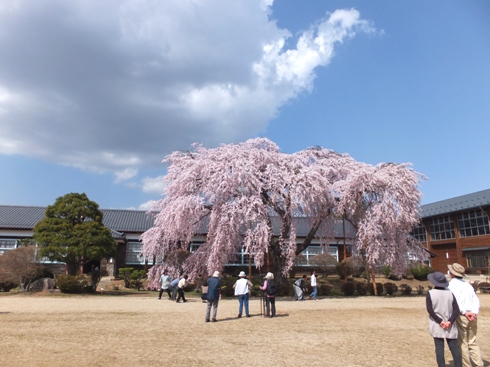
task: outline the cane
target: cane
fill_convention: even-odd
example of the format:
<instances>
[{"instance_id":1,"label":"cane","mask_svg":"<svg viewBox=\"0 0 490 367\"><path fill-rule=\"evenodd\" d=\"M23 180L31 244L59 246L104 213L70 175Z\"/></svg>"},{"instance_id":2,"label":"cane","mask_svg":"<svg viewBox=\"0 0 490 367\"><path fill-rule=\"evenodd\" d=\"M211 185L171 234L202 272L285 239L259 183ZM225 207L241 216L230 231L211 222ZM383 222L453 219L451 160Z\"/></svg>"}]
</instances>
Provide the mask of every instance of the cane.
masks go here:
<instances>
[{"instance_id":1,"label":"cane","mask_svg":"<svg viewBox=\"0 0 490 367\"><path fill-rule=\"evenodd\" d=\"M262 318L263 314L263 305L264 307L263 302L264 304L263 291L262 294L260 297L260 315Z\"/></svg>"}]
</instances>

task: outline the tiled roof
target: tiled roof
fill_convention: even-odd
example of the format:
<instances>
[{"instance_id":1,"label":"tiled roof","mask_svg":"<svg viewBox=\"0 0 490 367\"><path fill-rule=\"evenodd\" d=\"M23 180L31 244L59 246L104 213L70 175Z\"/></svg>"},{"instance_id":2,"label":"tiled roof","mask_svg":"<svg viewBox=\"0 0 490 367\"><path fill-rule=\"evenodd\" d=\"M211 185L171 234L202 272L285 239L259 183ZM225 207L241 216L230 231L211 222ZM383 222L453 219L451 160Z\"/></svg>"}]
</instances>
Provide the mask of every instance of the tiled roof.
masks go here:
<instances>
[{"instance_id":1,"label":"tiled roof","mask_svg":"<svg viewBox=\"0 0 490 367\"><path fill-rule=\"evenodd\" d=\"M116 232L133 232L142 233L153 226L153 217L145 211L131 210L101 209L103 216L103 222L105 226ZM0 205L0 228L9 229L32 229L45 215L46 207L16 206Z\"/></svg>"},{"instance_id":2,"label":"tiled roof","mask_svg":"<svg viewBox=\"0 0 490 367\"><path fill-rule=\"evenodd\" d=\"M101 209L103 216L103 224L113 232L113 236L117 238L121 236L125 233L142 233L152 227L154 222L152 214L146 211L134 210L106 209ZM7 229L25 229L30 230L34 228L35 224L41 220L45 215L46 207L16 206L0 205L0 228ZM297 237L305 237L308 233L312 222L306 218L296 218L297 224ZM334 237L342 237L342 222L335 223L329 231L329 236ZM273 232L276 236L280 234L281 225L278 217L272 217ZM347 237L352 236L352 227L346 221L346 227Z\"/></svg>"},{"instance_id":3,"label":"tiled roof","mask_svg":"<svg viewBox=\"0 0 490 367\"><path fill-rule=\"evenodd\" d=\"M444 200L421 206L421 214L422 218L434 216L443 214L447 214L458 211L472 209L490 205L490 189L481 191Z\"/></svg>"},{"instance_id":4,"label":"tiled roof","mask_svg":"<svg viewBox=\"0 0 490 367\"><path fill-rule=\"evenodd\" d=\"M103 213L103 224L109 228L122 232L144 232L152 227L154 222L154 218L152 214L148 213L147 211L135 210L100 209Z\"/></svg>"},{"instance_id":5,"label":"tiled roof","mask_svg":"<svg viewBox=\"0 0 490 367\"><path fill-rule=\"evenodd\" d=\"M46 207L17 206L12 206L0 205L0 228L13 229L32 229L38 221L39 222L45 215Z\"/></svg>"}]
</instances>

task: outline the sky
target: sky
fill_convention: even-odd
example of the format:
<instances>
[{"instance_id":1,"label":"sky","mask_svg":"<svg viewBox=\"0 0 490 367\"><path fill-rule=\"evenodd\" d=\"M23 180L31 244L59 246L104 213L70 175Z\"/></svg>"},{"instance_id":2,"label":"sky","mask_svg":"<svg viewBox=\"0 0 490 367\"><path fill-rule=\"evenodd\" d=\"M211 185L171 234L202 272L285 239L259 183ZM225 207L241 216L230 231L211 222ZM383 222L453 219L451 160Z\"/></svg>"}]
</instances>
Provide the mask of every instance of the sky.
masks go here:
<instances>
[{"instance_id":1,"label":"sky","mask_svg":"<svg viewBox=\"0 0 490 367\"><path fill-rule=\"evenodd\" d=\"M149 209L152 201L161 199L166 168L162 161L172 151L189 149L195 141L209 148L266 136L288 154L314 146L321 146L373 165L384 162L413 163L413 169L428 177L420 185L422 205L490 188L490 161L489 156L490 114L490 2L483 0L340 1L308 0L70 0L19 0L0 3L0 205L47 206L69 192L85 193L103 209Z\"/></svg>"}]
</instances>

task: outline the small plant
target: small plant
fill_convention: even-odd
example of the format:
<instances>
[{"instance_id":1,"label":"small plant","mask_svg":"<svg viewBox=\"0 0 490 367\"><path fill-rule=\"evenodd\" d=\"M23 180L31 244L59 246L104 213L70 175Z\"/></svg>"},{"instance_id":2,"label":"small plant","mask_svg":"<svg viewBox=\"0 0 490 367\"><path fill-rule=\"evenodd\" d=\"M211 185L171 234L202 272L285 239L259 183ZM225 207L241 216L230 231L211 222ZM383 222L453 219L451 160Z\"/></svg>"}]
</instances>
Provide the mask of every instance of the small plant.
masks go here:
<instances>
[{"instance_id":1,"label":"small plant","mask_svg":"<svg viewBox=\"0 0 490 367\"><path fill-rule=\"evenodd\" d=\"M420 285L418 285L416 289L418 295L422 295L424 290L424 287Z\"/></svg>"},{"instance_id":2,"label":"small plant","mask_svg":"<svg viewBox=\"0 0 490 367\"><path fill-rule=\"evenodd\" d=\"M368 292L368 288L366 284L361 282L357 282L356 284L356 288L357 294L361 296L365 296Z\"/></svg>"},{"instance_id":3,"label":"small plant","mask_svg":"<svg viewBox=\"0 0 490 367\"><path fill-rule=\"evenodd\" d=\"M77 276L65 275L59 275L56 279L56 284L58 288L63 293L73 294L86 293L90 293L94 291L92 287L91 282L85 275L82 274Z\"/></svg>"},{"instance_id":4,"label":"small plant","mask_svg":"<svg viewBox=\"0 0 490 367\"><path fill-rule=\"evenodd\" d=\"M480 293L488 293L490 288L490 283L488 282L481 282L479 283L478 284L478 288L480 291Z\"/></svg>"},{"instance_id":5,"label":"small plant","mask_svg":"<svg viewBox=\"0 0 490 367\"><path fill-rule=\"evenodd\" d=\"M400 286L400 290L402 295L406 295L407 296L411 295L412 289L413 288L409 285L407 284L403 284L401 285Z\"/></svg>"},{"instance_id":6,"label":"small plant","mask_svg":"<svg viewBox=\"0 0 490 367\"><path fill-rule=\"evenodd\" d=\"M337 274L341 279L345 279L346 275L347 277L351 276L358 277L364 272L364 267L362 263L362 259L358 256L352 256L340 262L335 265L335 270Z\"/></svg>"},{"instance_id":7,"label":"small plant","mask_svg":"<svg viewBox=\"0 0 490 367\"><path fill-rule=\"evenodd\" d=\"M0 282L0 290L4 292L8 292L12 289L16 288L18 285L10 281L2 281L4 282Z\"/></svg>"},{"instance_id":8,"label":"small plant","mask_svg":"<svg viewBox=\"0 0 490 367\"><path fill-rule=\"evenodd\" d=\"M427 275L434 272L434 269L423 263L415 263L410 266L410 271L415 279L422 281L428 280L427 279Z\"/></svg>"},{"instance_id":9,"label":"small plant","mask_svg":"<svg viewBox=\"0 0 490 367\"><path fill-rule=\"evenodd\" d=\"M131 273L130 277L131 283L130 281L131 286L135 288L139 291L142 287L143 285L143 281L146 280L147 276L147 272L144 270L135 270Z\"/></svg>"},{"instance_id":10,"label":"small plant","mask_svg":"<svg viewBox=\"0 0 490 367\"><path fill-rule=\"evenodd\" d=\"M118 276L124 280L124 284L126 288L130 288L131 284L131 274L135 269L131 267L127 267L129 268L120 268L118 274Z\"/></svg>"},{"instance_id":11,"label":"small plant","mask_svg":"<svg viewBox=\"0 0 490 367\"><path fill-rule=\"evenodd\" d=\"M324 296L329 296L331 292L333 287L331 285L327 284L320 284L318 288L319 294L319 295Z\"/></svg>"},{"instance_id":12,"label":"small plant","mask_svg":"<svg viewBox=\"0 0 490 367\"><path fill-rule=\"evenodd\" d=\"M383 295L384 287L382 283L376 283L376 285L377 295L379 296ZM371 283L368 284L368 289L370 294L373 295L375 294L373 284Z\"/></svg>"},{"instance_id":13,"label":"small plant","mask_svg":"<svg viewBox=\"0 0 490 367\"><path fill-rule=\"evenodd\" d=\"M356 288L356 283L352 281L348 281L344 283L341 288L342 293L346 296L352 296L355 294Z\"/></svg>"},{"instance_id":14,"label":"small plant","mask_svg":"<svg viewBox=\"0 0 490 367\"><path fill-rule=\"evenodd\" d=\"M398 286L396 284L389 282L384 284L384 288L387 295L391 295L395 294L398 290Z\"/></svg>"}]
</instances>

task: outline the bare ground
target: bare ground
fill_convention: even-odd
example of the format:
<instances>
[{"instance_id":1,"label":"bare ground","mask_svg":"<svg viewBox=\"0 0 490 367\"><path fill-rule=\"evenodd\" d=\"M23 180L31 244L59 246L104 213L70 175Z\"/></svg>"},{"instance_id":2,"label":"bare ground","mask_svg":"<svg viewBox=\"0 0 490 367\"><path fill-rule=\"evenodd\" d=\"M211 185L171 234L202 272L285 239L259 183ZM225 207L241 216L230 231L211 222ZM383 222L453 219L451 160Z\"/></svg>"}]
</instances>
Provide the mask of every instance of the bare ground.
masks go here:
<instances>
[{"instance_id":1,"label":"bare ground","mask_svg":"<svg viewBox=\"0 0 490 367\"><path fill-rule=\"evenodd\" d=\"M0 299L0 363L2 367L19 366L173 366L361 366L365 367L394 366L436 366L433 342L427 331L427 316L424 297L379 297L327 298L316 301L296 302L286 299L277 301L277 318L267 319L260 317L260 300L252 299L250 303L252 317L238 319L238 301L234 299L220 300L217 323L204 323L205 305L197 298L190 298L188 302L178 304L168 300L157 300L156 294L150 297L97 295L83 296L1 294ZM482 307L479 323L479 342L486 365L490 365L490 294L479 294ZM447 366L452 366L452 358L447 350L446 357Z\"/></svg>"}]
</instances>

